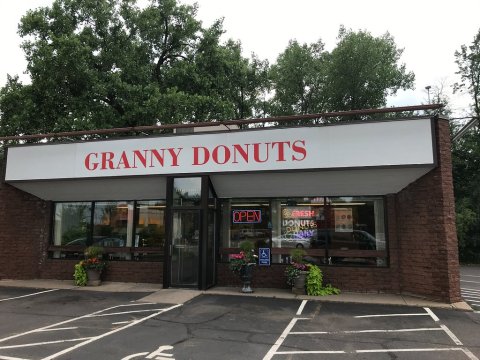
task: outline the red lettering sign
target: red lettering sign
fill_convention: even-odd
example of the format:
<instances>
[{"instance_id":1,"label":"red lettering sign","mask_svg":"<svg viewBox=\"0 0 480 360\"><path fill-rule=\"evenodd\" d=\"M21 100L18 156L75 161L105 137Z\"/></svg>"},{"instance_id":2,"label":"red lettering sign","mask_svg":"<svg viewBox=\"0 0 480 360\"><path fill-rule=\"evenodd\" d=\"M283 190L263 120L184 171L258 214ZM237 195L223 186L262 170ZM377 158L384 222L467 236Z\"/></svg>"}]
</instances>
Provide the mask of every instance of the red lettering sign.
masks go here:
<instances>
[{"instance_id":1,"label":"red lettering sign","mask_svg":"<svg viewBox=\"0 0 480 360\"><path fill-rule=\"evenodd\" d=\"M255 210L250 209L246 210L233 210L232 213L232 222L235 224L248 223L250 224L261 223L262 219L261 214L261 210Z\"/></svg>"}]
</instances>

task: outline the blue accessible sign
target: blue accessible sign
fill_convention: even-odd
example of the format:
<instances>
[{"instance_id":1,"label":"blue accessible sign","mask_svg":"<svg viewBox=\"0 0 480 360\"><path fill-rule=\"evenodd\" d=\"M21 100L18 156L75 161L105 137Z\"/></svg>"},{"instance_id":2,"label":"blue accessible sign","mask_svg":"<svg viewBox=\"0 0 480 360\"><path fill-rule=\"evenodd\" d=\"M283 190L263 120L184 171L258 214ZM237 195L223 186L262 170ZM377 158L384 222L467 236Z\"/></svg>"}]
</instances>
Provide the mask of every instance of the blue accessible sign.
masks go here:
<instances>
[{"instance_id":1,"label":"blue accessible sign","mask_svg":"<svg viewBox=\"0 0 480 360\"><path fill-rule=\"evenodd\" d=\"M258 254L259 261L259 265L262 266L270 266L270 248L259 248L259 256Z\"/></svg>"}]
</instances>

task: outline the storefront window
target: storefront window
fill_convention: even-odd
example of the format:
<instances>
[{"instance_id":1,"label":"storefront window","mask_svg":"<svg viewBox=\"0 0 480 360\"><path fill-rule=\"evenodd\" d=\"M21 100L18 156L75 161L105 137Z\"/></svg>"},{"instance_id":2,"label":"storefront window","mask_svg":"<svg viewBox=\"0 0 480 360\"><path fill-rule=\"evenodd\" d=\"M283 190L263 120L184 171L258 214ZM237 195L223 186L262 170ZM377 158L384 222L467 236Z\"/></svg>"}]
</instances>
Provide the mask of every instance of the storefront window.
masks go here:
<instances>
[{"instance_id":1,"label":"storefront window","mask_svg":"<svg viewBox=\"0 0 480 360\"><path fill-rule=\"evenodd\" d=\"M367 197L305 197L262 200L222 200L222 211L221 254L224 261L228 260L228 254L238 248L240 242L246 239L254 241L258 247L271 247L272 263L290 263L290 251L296 247L306 250L308 261L321 265L383 266L387 264L383 198ZM260 219L260 214L265 217Z\"/></svg>"},{"instance_id":2,"label":"storefront window","mask_svg":"<svg viewBox=\"0 0 480 360\"><path fill-rule=\"evenodd\" d=\"M174 181L173 198L173 202L174 206L199 206L201 201L201 177L196 177L194 178L175 178Z\"/></svg>"},{"instance_id":3,"label":"storefront window","mask_svg":"<svg viewBox=\"0 0 480 360\"><path fill-rule=\"evenodd\" d=\"M91 209L92 204L89 202L76 202L72 203L56 203L54 213L54 245L71 246L77 245L82 246L86 246L91 223Z\"/></svg>"},{"instance_id":4,"label":"storefront window","mask_svg":"<svg viewBox=\"0 0 480 360\"><path fill-rule=\"evenodd\" d=\"M126 246L131 247L132 243L133 217L133 202L97 202L95 204L93 222L93 233L92 244L105 247L122 247Z\"/></svg>"},{"instance_id":5,"label":"storefront window","mask_svg":"<svg viewBox=\"0 0 480 360\"><path fill-rule=\"evenodd\" d=\"M135 229L135 240L134 247L159 247L163 248L165 241L165 201L140 201L136 203L137 219Z\"/></svg>"},{"instance_id":6,"label":"storefront window","mask_svg":"<svg viewBox=\"0 0 480 360\"><path fill-rule=\"evenodd\" d=\"M222 255L222 259L228 260L229 249L237 249L242 241L252 241L256 248L263 247L270 247L271 235L270 204L270 200L254 199L226 199L221 202L222 219L221 230L222 247L226 249Z\"/></svg>"},{"instance_id":7,"label":"storefront window","mask_svg":"<svg viewBox=\"0 0 480 360\"><path fill-rule=\"evenodd\" d=\"M106 248L105 256L112 260L127 260L162 261L165 241L165 200L136 201L130 201L58 203L54 204L54 217L53 246L63 246L62 250L53 247L49 255L54 258L83 258L83 247L94 245ZM144 248L142 252L132 252L129 248ZM71 246L72 250L67 249Z\"/></svg>"}]
</instances>

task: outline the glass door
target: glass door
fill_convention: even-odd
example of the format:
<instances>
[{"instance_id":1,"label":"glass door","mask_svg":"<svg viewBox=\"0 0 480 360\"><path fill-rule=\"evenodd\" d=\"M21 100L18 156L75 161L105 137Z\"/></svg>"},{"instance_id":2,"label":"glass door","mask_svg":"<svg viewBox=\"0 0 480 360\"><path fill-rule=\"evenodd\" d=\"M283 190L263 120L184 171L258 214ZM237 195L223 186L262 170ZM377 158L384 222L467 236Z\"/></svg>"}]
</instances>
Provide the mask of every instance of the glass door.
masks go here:
<instances>
[{"instance_id":1,"label":"glass door","mask_svg":"<svg viewBox=\"0 0 480 360\"><path fill-rule=\"evenodd\" d=\"M170 270L171 278L171 285L178 287L198 287L199 261L200 220L200 210L173 210L172 234Z\"/></svg>"},{"instance_id":2,"label":"glass door","mask_svg":"<svg viewBox=\"0 0 480 360\"><path fill-rule=\"evenodd\" d=\"M168 179L167 206L167 239L168 255L165 260L164 275L164 287L190 287L205 289L215 284L216 223L215 219L216 205L216 198L215 193L210 183L208 176L201 176L197 177L177 177Z\"/></svg>"}]
</instances>

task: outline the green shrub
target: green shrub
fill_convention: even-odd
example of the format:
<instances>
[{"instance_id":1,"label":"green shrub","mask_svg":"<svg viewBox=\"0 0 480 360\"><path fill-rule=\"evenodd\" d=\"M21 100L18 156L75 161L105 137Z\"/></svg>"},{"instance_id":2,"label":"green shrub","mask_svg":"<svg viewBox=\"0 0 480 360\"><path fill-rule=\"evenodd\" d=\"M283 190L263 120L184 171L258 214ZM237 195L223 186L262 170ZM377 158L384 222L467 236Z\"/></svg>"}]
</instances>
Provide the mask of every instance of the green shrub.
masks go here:
<instances>
[{"instance_id":1,"label":"green shrub","mask_svg":"<svg viewBox=\"0 0 480 360\"><path fill-rule=\"evenodd\" d=\"M335 288L329 284L323 288L323 275L321 270L318 266L314 265L310 265L309 270L306 281L306 285L307 295L317 296L334 295L341 293L339 289Z\"/></svg>"},{"instance_id":2,"label":"green shrub","mask_svg":"<svg viewBox=\"0 0 480 360\"><path fill-rule=\"evenodd\" d=\"M74 279L75 285L80 286L86 286L88 278L87 275L85 268L79 263L74 266Z\"/></svg>"}]
</instances>

